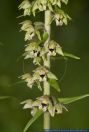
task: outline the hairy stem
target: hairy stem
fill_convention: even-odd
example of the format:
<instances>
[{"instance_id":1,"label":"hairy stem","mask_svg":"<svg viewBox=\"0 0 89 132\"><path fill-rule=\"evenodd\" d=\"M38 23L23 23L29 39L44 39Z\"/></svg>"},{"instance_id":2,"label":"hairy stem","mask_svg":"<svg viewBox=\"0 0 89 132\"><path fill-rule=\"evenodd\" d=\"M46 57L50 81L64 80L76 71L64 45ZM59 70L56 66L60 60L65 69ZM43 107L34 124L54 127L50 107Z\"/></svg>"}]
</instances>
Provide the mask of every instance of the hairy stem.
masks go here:
<instances>
[{"instance_id":1,"label":"hairy stem","mask_svg":"<svg viewBox=\"0 0 89 132\"><path fill-rule=\"evenodd\" d=\"M48 33L49 36L46 42L45 41L45 46L46 46L50 39L51 26L50 26L51 12L48 10L46 10L45 13L45 28ZM48 112L44 113L44 129L50 129L50 116ZM50 95L50 86L48 82L46 82L48 81L44 82L44 95ZM47 56L47 60L45 61L44 62L44 66L48 67L50 70L50 58L51 57Z\"/></svg>"}]
</instances>

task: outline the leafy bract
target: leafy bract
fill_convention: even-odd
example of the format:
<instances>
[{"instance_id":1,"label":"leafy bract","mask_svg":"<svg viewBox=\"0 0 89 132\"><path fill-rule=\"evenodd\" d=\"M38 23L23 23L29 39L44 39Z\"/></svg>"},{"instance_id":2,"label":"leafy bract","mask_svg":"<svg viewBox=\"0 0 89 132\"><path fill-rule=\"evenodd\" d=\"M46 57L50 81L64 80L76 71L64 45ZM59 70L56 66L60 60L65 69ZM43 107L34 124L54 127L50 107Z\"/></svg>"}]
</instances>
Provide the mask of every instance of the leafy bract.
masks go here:
<instances>
[{"instance_id":1,"label":"leafy bract","mask_svg":"<svg viewBox=\"0 0 89 132\"><path fill-rule=\"evenodd\" d=\"M23 131L24 132L26 132L31 125L41 116L43 112L41 111L43 110L38 110L32 119L30 119L30 120L25 127Z\"/></svg>"},{"instance_id":2,"label":"leafy bract","mask_svg":"<svg viewBox=\"0 0 89 132\"><path fill-rule=\"evenodd\" d=\"M64 56L67 57L73 58L74 59L78 59L79 61L80 58L70 53L68 53L64 52Z\"/></svg>"},{"instance_id":3,"label":"leafy bract","mask_svg":"<svg viewBox=\"0 0 89 132\"><path fill-rule=\"evenodd\" d=\"M57 81L53 79L49 79L50 86L53 87L56 91L60 92L60 88L58 82Z\"/></svg>"},{"instance_id":4,"label":"leafy bract","mask_svg":"<svg viewBox=\"0 0 89 132\"><path fill-rule=\"evenodd\" d=\"M47 32L44 32L43 37L42 43L43 43L47 40L49 36Z\"/></svg>"},{"instance_id":5,"label":"leafy bract","mask_svg":"<svg viewBox=\"0 0 89 132\"><path fill-rule=\"evenodd\" d=\"M89 97L89 94L85 94L85 95L73 97L62 98L58 98L59 102L63 103L64 104L69 104L77 101L86 97Z\"/></svg>"}]
</instances>

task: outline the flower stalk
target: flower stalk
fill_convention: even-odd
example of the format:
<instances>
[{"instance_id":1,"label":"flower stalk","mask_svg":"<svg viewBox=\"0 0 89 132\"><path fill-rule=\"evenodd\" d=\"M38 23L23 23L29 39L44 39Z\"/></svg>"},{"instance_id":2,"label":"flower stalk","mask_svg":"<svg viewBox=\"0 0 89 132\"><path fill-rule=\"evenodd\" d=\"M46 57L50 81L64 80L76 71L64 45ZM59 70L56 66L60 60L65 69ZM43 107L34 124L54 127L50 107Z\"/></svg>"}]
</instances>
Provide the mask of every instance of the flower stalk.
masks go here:
<instances>
[{"instance_id":1,"label":"flower stalk","mask_svg":"<svg viewBox=\"0 0 89 132\"><path fill-rule=\"evenodd\" d=\"M45 30L46 30L48 34L48 38L46 42L45 43L45 47L47 45L50 40L51 28L50 24L51 14L50 10L46 10L48 11L45 11ZM44 115L44 129L50 129L50 116L49 112L45 112ZM48 82L49 81L45 81L44 84L44 95L50 95L50 86ZM47 66L50 70L50 56L47 56L47 58L46 63L44 60L44 66Z\"/></svg>"}]
</instances>

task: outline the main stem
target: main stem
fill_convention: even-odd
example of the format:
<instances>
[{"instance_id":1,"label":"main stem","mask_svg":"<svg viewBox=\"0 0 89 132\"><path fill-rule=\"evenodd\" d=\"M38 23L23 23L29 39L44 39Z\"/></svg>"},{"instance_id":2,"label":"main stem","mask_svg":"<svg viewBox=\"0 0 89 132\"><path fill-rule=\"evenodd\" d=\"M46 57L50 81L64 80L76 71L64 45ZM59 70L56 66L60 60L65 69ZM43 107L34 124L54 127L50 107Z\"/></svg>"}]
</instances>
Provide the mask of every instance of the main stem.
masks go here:
<instances>
[{"instance_id":1,"label":"main stem","mask_svg":"<svg viewBox=\"0 0 89 132\"><path fill-rule=\"evenodd\" d=\"M46 32L47 32L49 36L46 42L45 41L45 46L46 46L50 39L51 26L50 26L51 12L48 10L46 10L45 13L45 26ZM50 116L48 112L45 112L44 115L44 129L50 129ZM44 95L50 95L50 86L47 80L45 83L44 81ZM50 70L50 58L51 57L47 56L47 60L44 62L44 66L48 67Z\"/></svg>"}]
</instances>

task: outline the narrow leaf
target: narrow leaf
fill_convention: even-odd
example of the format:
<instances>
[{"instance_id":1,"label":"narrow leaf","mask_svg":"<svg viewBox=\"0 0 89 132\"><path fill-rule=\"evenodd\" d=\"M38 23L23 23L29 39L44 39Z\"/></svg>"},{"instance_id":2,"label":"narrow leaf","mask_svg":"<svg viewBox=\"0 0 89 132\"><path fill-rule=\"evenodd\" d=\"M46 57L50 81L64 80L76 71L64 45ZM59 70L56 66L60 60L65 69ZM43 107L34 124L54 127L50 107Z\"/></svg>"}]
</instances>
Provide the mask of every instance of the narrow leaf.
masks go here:
<instances>
[{"instance_id":1,"label":"narrow leaf","mask_svg":"<svg viewBox=\"0 0 89 132\"><path fill-rule=\"evenodd\" d=\"M59 92L60 92L60 88L58 82L57 81L53 79L49 79L50 86L52 87Z\"/></svg>"},{"instance_id":2,"label":"narrow leaf","mask_svg":"<svg viewBox=\"0 0 89 132\"><path fill-rule=\"evenodd\" d=\"M64 56L67 57L69 57L75 59L80 59L80 58L72 54L64 52Z\"/></svg>"},{"instance_id":3,"label":"narrow leaf","mask_svg":"<svg viewBox=\"0 0 89 132\"><path fill-rule=\"evenodd\" d=\"M84 95L75 97L65 98L58 98L59 101L64 104L69 104L77 101L86 97L89 97L89 94Z\"/></svg>"},{"instance_id":4,"label":"narrow leaf","mask_svg":"<svg viewBox=\"0 0 89 132\"><path fill-rule=\"evenodd\" d=\"M23 131L24 132L26 132L31 125L41 116L43 112L40 110L38 111L37 111L33 118L29 121Z\"/></svg>"}]
</instances>

